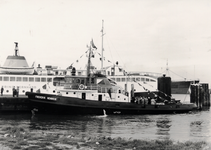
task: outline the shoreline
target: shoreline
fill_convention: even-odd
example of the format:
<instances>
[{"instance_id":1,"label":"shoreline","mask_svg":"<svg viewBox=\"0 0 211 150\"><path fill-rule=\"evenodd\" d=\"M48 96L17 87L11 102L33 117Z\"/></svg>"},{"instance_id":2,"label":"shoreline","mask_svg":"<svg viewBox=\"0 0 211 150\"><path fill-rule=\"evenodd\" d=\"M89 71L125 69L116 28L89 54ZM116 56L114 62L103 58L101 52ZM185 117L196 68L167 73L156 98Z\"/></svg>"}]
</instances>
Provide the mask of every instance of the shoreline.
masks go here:
<instances>
[{"instance_id":1,"label":"shoreline","mask_svg":"<svg viewBox=\"0 0 211 150\"><path fill-rule=\"evenodd\" d=\"M91 136L85 136L77 134L72 132L68 132L64 133L58 132L57 133L49 131L35 131L31 132L21 127L12 126L3 128L0 132L0 150L22 149L24 150L31 149L29 150L42 149L72 149L90 150L97 149L107 150L112 149L123 149L132 150L137 149L135 150L142 149L152 150L157 149L157 150L166 149L170 149L174 150L181 149L207 150L211 148L209 143L202 141L194 141L179 142L171 140L165 139L167 140L145 140L129 139L125 139L120 137L114 138L103 136L95 137Z\"/></svg>"}]
</instances>

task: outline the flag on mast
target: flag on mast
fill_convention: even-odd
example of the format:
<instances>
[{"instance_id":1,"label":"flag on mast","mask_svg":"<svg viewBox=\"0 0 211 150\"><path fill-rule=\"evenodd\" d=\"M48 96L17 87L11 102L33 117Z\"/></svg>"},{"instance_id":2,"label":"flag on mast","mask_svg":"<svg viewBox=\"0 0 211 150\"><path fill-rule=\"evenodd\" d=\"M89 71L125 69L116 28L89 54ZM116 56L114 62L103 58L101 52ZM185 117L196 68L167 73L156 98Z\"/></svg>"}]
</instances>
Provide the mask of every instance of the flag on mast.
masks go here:
<instances>
[{"instance_id":1,"label":"flag on mast","mask_svg":"<svg viewBox=\"0 0 211 150\"><path fill-rule=\"evenodd\" d=\"M98 49L97 48L94 44L93 40L92 38L91 44L92 48Z\"/></svg>"}]
</instances>

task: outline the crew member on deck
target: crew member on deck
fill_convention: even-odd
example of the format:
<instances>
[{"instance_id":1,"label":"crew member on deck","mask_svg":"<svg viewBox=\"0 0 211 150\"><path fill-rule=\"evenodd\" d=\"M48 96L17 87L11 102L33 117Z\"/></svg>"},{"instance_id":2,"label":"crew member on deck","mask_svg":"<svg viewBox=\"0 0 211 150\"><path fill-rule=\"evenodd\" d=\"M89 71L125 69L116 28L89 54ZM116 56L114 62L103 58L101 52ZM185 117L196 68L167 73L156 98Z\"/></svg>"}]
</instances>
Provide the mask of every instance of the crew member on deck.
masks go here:
<instances>
[{"instance_id":1,"label":"crew member on deck","mask_svg":"<svg viewBox=\"0 0 211 150\"><path fill-rule=\"evenodd\" d=\"M109 88L108 91L108 93L111 99L111 88Z\"/></svg>"},{"instance_id":2,"label":"crew member on deck","mask_svg":"<svg viewBox=\"0 0 211 150\"><path fill-rule=\"evenodd\" d=\"M1 90L1 96L3 96L3 93L4 89L2 85Z\"/></svg>"},{"instance_id":3,"label":"crew member on deck","mask_svg":"<svg viewBox=\"0 0 211 150\"><path fill-rule=\"evenodd\" d=\"M17 98L19 95L19 87L17 87L16 94Z\"/></svg>"},{"instance_id":4,"label":"crew member on deck","mask_svg":"<svg viewBox=\"0 0 211 150\"><path fill-rule=\"evenodd\" d=\"M148 104L151 105L151 97L148 97Z\"/></svg>"},{"instance_id":5,"label":"crew member on deck","mask_svg":"<svg viewBox=\"0 0 211 150\"><path fill-rule=\"evenodd\" d=\"M16 94L16 90L14 86L12 90L13 92L13 98Z\"/></svg>"}]
</instances>

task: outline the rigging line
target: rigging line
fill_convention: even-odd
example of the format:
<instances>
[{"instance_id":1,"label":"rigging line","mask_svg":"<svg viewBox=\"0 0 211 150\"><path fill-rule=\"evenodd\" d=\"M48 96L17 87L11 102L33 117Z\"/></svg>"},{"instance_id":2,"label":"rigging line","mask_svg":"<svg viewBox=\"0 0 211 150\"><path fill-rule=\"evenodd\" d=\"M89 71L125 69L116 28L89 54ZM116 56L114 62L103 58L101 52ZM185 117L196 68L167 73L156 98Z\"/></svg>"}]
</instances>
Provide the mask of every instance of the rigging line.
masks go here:
<instances>
[{"instance_id":1,"label":"rigging line","mask_svg":"<svg viewBox=\"0 0 211 150\"><path fill-rule=\"evenodd\" d=\"M105 36L107 44L108 44L108 50L109 50L112 61L113 61L113 56L111 52L111 50L107 36Z\"/></svg>"},{"instance_id":2,"label":"rigging line","mask_svg":"<svg viewBox=\"0 0 211 150\"><path fill-rule=\"evenodd\" d=\"M106 62L109 62L113 64L115 64L113 62L109 60L104 57L106 59L103 59L108 61ZM102 55L100 53L96 53L100 56ZM101 60L101 57L100 58Z\"/></svg>"},{"instance_id":3,"label":"rigging line","mask_svg":"<svg viewBox=\"0 0 211 150\"><path fill-rule=\"evenodd\" d=\"M144 90L148 92L150 92L158 96L158 95L153 92L152 92L146 88L140 83L136 82L138 81L133 80L132 81L136 83L140 86L143 87ZM157 91L162 93L166 96L170 98L172 98L172 96L171 95L167 95L167 94L157 89L156 88ZM126 77L127 75L130 79L131 75L130 74L126 74ZM151 85L147 83L150 87ZM122 68L117 67L120 69ZM161 97L160 97L160 98L164 99Z\"/></svg>"},{"instance_id":4,"label":"rigging line","mask_svg":"<svg viewBox=\"0 0 211 150\"><path fill-rule=\"evenodd\" d=\"M179 75L174 72L170 70L169 71L182 78L186 79L186 78L180 75Z\"/></svg>"},{"instance_id":5,"label":"rigging line","mask_svg":"<svg viewBox=\"0 0 211 150\"><path fill-rule=\"evenodd\" d=\"M84 54L85 54L89 51L87 49L87 51L79 57L79 59L77 59L73 62L72 62L70 66L71 66L76 62L84 56Z\"/></svg>"},{"instance_id":6,"label":"rigging line","mask_svg":"<svg viewBox=\"0 0 211 150\"><path fill-rule=\"evenodd\" d=\"M136 81L134 80L132 81L137 83L149 92L151 92L150 90L149 90L139 83ZM156 90L158 91L164 94L164 95L169 97L172 98L172 96L168 95L165 93L157 89ZM153 93L156 94L153 92L151 93Z\"/></svg>"},{"instance_id":7,"label":"rigging line","mask_svg":"<svg viewBox=\"0 0 211 150\"><path fill-rule=\"evenodd\" d=\"M148 92L153 93L153 94L158 96L159 98L163 99L163 98L159 96L153 92L152 92L146 88L141 84L134 80L131 80L136 83L140 86L143 87L144 90ZM172 98L172 96L171 95L167 95L167 94L157 89L156 88L157 91L162 93L166 96L170 98ZM131 75L126 73L126 76L131 77Z\"/></svg>"},{"instance_id":8,"label":"rigging line","mask_svg":"<svg viewBox=\"0 0 211 150\"><path fill-rule=\"evenodd\" d=\"M165 99L157 94L146 89L139 83L138 84L143 87L145 91L152 93L153 95L158 97L163 100L165 100ZM169 96L161 91L160 92L164 94L166 95L164 96ZM135 80L134 82L136 82ZM158 89L158 91L159 91L159 90ZM170 96L170 98L171 98L171 97Z\"/></svg>"},{"instance_id":9,"label":"rigging line","mask_svg":"<svg viewBox=\"0 0 211 150\"><path fill-rule=\"evenodd\" d=\"M164 73L161 74L166 74L167 76L171 76L170 73L169 69L165 69L165 71L161 71Z\"/></svg>"},{"instance_id":10,"label":"rigging line","mask_svg":"<svg viewBox=\"0 0 211 150\"><path fill-rule=\"evenodd\" d=\"M145 83L151 87L152 87L154 86L146 82ZM117 68L123 70L125 72L126 72L122 67L121 69L118 65ZM127 73L127 75L130 79L132 76L131 74L128 75ZM134 78L135 78L135 77L134 76Z\"/></svg>"},{"instance_id":11,"label":"rigging line","mask_svg":"<svg viewBox=\"0 0 211 150\"><path fill-rule=\"evenodd\" d=\"M121 56L116 49L116 47L115 46L109 38L108 35L106 37L107 43L110 42L112 46L113 48L114 46L114 49L117 55L120 60L119 63L121 61L123 65L125 63L120 56ZM112 56L111 50L109 46L110 55ZM112 58L113 63L114 61L113 56Z\"/></svg>"},{"instance_id":12,"label":"rigging line","mask_svg":"<svg viewBox=\"0 0 211 150\"><path fill-rule=\"evenodd\" d=\"M150 92L149 90L139 83L137 81L133 80L132 81L137 83L145 89L146 89ZM172 97L163 92L157 89L156 90L164 94L169 97ZM127 75L130 79L131 77L131 75L126 73L126 77ZM154 86L150 84L149 84L146 82L145 81L146 84L152 87ZM117 65L118 69L122 69L123 68L119 68ZM124 69L124 71L125 71L125 70Z\"/></svg>"}]
</instances>

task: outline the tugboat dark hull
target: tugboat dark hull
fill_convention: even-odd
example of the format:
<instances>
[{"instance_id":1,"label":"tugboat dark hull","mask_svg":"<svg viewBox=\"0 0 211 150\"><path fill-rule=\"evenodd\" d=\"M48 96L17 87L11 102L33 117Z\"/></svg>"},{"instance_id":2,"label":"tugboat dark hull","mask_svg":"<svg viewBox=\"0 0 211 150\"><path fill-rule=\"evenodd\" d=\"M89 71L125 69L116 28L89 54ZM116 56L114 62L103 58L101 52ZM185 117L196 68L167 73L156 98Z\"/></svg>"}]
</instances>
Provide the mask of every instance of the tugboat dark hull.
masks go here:
<instances>
[{"instance_id":1,"label":"tugboat dark hull","mask_svg":"<svg viewBox=\"0 0 211 150\"><path fill-rule=\"evenodd\" d=\"M89 100L71 97L65 97L63 96L38 93L34 93L28 92L27 91L26 96L27 94L31 104L31 109L38 111L35 113L40 113L61 114L69 114L73 115L77 114L86 115L102 115L107 114L105 115L126 114L140 115L143 114L163 114L182 113L186 113L193 110L195 108L193 104L178 104L156 105L146 105L127 102L118 102Z\"/></svg>"}]
</instances>

